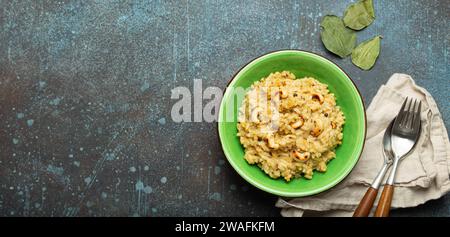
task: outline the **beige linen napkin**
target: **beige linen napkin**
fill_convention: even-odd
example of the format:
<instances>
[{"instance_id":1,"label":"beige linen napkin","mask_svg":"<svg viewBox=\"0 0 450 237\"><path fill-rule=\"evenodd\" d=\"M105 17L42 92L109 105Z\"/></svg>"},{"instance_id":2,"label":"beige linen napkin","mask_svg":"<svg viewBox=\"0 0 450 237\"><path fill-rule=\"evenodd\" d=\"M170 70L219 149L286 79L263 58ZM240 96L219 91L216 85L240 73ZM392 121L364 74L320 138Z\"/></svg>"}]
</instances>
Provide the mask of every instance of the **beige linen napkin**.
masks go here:
<instances>
[{"instance_id":1,"label":"beige linen napkin","mask_svg":"<svg viewBox=\"0 0 450 237\"><path fill-rule=\"evenodd\" d=\"M325 216L351 216L354 210L370 185L383 163L382 146L382 138L385 130L389 123L397 114L403 102L407 96L422 100L422 134L414 152L399 163L392 205L393 208L400 208L413 207L424 203L430 200L439 198L450 191L449 173L450 169L450 145L447 132L435 101L426 90L416 85L412 78L408 75L402 74L394 74L387 83L380 88L367 110L367 123L368 127L365 147L359 162L347 178L339 184L330 190L314 196L289 200L280 198L275 206L282 208L281 212L282 216L291 217L299 217L304 215ZM382 188L374 205L373 212L380 196Z\"/></svg>"}]
</instances>

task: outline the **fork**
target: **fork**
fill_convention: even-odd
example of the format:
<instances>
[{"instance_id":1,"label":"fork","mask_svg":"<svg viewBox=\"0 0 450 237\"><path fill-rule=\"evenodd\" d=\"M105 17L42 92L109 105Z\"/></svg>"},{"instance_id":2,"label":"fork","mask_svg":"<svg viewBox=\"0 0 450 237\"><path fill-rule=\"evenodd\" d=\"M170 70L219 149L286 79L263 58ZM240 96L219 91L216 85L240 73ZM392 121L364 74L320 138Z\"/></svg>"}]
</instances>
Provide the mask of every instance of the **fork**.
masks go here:
<instances>
[{"instance_id":1,"label":"fork","mask_svg":"<svg viewBox=\"0 0 450 237\"><path fill-rule=\"evenodd\" d=\"M389 216L390 209L394 190L395 177L399 161L413 150L417 142L420 135L421 127L420 110L421 112L421 100L418 104L416 99L414 100L407 98L403 104L397 117L394 122L391 133L391 139L392 151L395 157L392 169L387 181L383 189L375 214L376 217L385 217Z\"/></svg>"}]
</instances>

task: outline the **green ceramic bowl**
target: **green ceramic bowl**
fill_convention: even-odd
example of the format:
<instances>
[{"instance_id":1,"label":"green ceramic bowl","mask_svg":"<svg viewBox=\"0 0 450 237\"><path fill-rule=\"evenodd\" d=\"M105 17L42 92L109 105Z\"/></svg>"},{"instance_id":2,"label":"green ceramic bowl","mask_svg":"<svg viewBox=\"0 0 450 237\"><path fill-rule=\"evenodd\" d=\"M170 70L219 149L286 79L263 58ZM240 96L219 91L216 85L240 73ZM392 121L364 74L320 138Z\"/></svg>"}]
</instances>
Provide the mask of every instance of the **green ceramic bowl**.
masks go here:
<instances>
[{"instance_id":1,"label":"green ceramic bowl","mask_svg":"<svg viewBox=\"0 0 450 237\"><path fill-rule=\"evenodd\" d=\"M364 145L366 130L366 123L365 110L362 98L355 85L347 74L334 63L323 57L313 53L294 50L284 50L270 53L257 58L242 68L232 79L225 92L220 105L218 131L223 150L228 160L232 166L243 178L256 187L273 194L286 197L300 197L312 195L322 192L334 186L344 179L351 171L359 159ZM298 79L306 76L313 77L329 86L329 90L335 94L338 103L347 119L343 129L343 143L336 149L336 158L329 162L327 171L323 173L315 172L312 180L300 178L287 182L282 179L273 179L266 175L257 165L249 165L244 158L244 150L237 136L237 112L243 99L237 99L231 89L238 87L247 88L257 81L273 72L287 70L295 74ZM233 120L227 119L230 110L234 112Z\"/></svg>"}]
</instances>

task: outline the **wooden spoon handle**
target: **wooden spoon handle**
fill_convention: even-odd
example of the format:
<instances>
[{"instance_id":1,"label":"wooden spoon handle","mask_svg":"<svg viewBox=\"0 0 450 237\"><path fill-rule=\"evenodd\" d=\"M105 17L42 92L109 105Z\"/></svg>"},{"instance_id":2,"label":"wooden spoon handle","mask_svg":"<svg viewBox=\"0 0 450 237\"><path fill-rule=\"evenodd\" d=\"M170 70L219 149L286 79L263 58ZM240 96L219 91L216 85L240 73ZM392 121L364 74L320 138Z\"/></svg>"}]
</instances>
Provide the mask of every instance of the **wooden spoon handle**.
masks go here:
<instances>
[{"instance_id":1,"label":"wooden spoon handle","mask_svg":"<svg viewBox=\"0 0 450 237\"><path fill-rule=\"evenodd\" d=\"M353 217L368 217L369 214L372 208L374 202L376 198L378 191L379 190L372 188L374 187L369 187L364 196L360 202L353 215Z\"/></svg>"},{"instance_id":2,"label":"wooden spoon handle","mask_svg":"<svg viewBox=\"0 0 450 237\"><path fill-rule=\"evenodd\" d=\"M385 185L382 192L377 208L375 213L375 217L388 217L389 215L394 190L394 186L392 185Z\"/></svg>"}]
</instances>

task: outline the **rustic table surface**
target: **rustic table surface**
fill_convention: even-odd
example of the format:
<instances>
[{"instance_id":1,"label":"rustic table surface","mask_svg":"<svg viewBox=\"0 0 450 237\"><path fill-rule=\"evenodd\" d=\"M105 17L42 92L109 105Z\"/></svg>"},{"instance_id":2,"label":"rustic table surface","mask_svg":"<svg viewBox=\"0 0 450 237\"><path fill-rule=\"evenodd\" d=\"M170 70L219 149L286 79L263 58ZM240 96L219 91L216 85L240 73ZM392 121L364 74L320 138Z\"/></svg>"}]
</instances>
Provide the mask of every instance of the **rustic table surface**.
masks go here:
<instances>
[{"instance_id":1,"label":"rustic table surface","mask_svg":"<svg viewBox=\"0 0 450 237\"><path fill-rule=\"evenodd\" d=\"M202 79L203 87L217 86L223 89L234 72L254 57L278 49L305 49L328 57L346 70L357 84L368 106L379 87L395 72L408 73L435 97L447 126L450 122L449 94L450 4L444 0L417 0L375 1L377 18L373 25L358 34L360 42L379 34L383 35L381 55L372 71L362 71L352 65L349 59L340 59L326 52L320 41L320 20L324 14L341 14L350 1L316 0L294 1L217 1L204 0L190 1L77 1L73 0L51 1L5 1L0 1L0 216L279 216L279 210L273 206L277 198L256 189L242 180L226 161L218 141L215 123L174 123L169 112L176 101L170 98L172 88L180 86L192 88L194 79ZM450 195L415 208L394 211L394 215L409 216L450 216Z\"/></svg>"}]
</instances>

